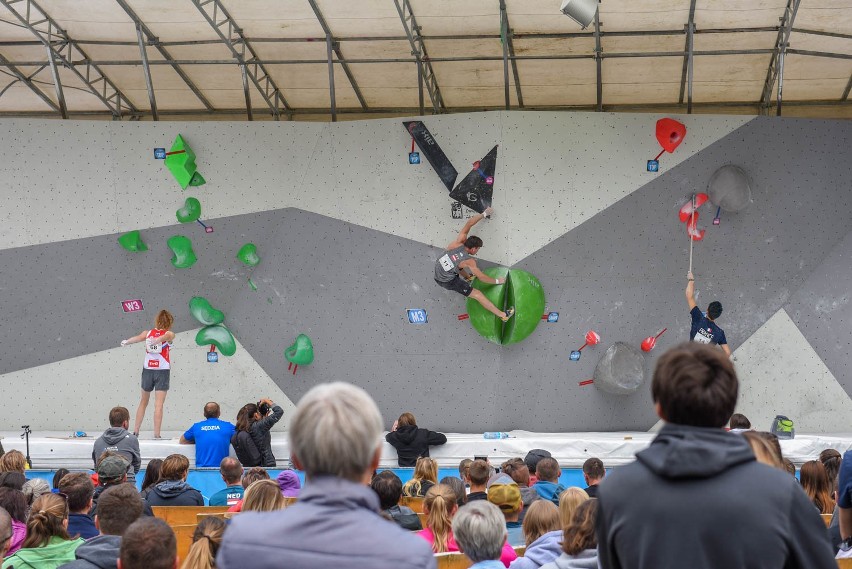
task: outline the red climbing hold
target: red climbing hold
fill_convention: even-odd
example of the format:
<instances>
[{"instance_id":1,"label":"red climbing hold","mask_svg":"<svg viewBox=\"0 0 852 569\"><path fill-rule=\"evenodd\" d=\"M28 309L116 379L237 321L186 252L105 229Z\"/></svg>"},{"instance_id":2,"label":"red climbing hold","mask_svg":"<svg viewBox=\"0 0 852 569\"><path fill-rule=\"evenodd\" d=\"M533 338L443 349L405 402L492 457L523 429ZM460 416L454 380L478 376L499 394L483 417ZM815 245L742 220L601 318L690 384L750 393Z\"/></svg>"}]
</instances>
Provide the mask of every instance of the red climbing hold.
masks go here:
<instances>
[{"instance_id":1,"label":"red climbing hold","mask_svg":"<svg viewBox=\"0 0 852 569\"><path fill-rule=\"evenodd\" d=\"M657 121L656 126L656 139L666 152L673 153L683 140L686 134L686 129L685 125L671 118L662 118Z\"/></svg>"}]
</instances>

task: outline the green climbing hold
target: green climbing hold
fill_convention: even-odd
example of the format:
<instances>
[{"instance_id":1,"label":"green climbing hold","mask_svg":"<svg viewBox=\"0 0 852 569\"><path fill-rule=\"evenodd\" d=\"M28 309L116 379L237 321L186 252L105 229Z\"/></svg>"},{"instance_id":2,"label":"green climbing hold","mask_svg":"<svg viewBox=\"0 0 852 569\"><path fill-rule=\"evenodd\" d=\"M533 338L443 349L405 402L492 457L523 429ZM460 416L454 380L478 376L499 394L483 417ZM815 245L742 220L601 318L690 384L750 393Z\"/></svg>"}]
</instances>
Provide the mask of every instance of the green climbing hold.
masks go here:
<instances>
[{"instance_id":1,"label":"green climbing hold","mask_svg":"<svg viewBox=\"0 0 852 569\"><path fill-rule=\"evenodd\" d=\"M173 144L165 159L165 165L174 176L180 185L182 189L186 189L188 185L195 181L194 185L202 185L204 180L199 173L196 178L197 168L195 161L196 156L184 139L178 134Z\"/></svg>"},{"instance_id":2,"label":"green climbing hold","mask_svg":"<svg viewBox=\"0 0 852 569\"><path fill-rule=\"evenodd\" d=\"M474 288L482 291L497 307L504 308L515 307L515 315L506 323L488 311L475 299L467 299L467 307L471 323L478 333L491 342L506 345L521 342L533 332L540 322L545 306L545 300L543 288L535 276L525 271L515 269L509 270L499 267L490 267L483 272L494 278L506 278L506 283L501 285L486 284L478 280L474 282Z\"/></svg>"},{"instance_id":3,"label":"green climbing hold","mask_svg":"<svg viewBox=\"0 0 852 569\"><path fill-rule=\"evenodd\" d=\"M224 356L233 356L236 350L236 342L230 331L223 325L214 325L206 326L197 333L195 340L198 346L215 345Z\"/></svg>"},{"instance_id":4,"label":"green climbing hold","mask_svg":"<svg viewBox=\"0 0 852 569\"><path fill-rule=\"evenodd\" d=\"M142 241L139 230L135 230L124 234L118 238L118 242L123 249L132 252L142 252L148 250L147 245Z\"/></svg>"},{"instance_id":5,"label":"green climbing hold","mask_svg":"<svg viewBox=\"0 0 852 569\"><path fill-rule=\"evenodd\" d=\"M259 264L260 258L257 254L257 247L252 243L247 243L241 247L237 254L237 258L247 266L255 266Z\"/></svg>"},{"instance_id":6,"label":"green climbing hold","mask_svg":"<svg viewBox=\"0 0 852 569\"><path fill-rule=\"evenodd\" d=\"M168 239L167 244L169 248L173 253L171 262L175 268L189 268L198 260L192 248L192 244L189 238L182 236L174 236Z\"/></svg>"},{"instance_id":7,"label":"green climbing hold","mask_svg":"<svg viewBox=\"0 0 852 569\"><path fill-rule=\"evenodd\" d=\"M285 351L284 355L286 360L291 363L298 365L306 366L312 363L314 359L313 345L311 340L306 334L299 334L296 339L293 345L289 346Z\"/></svg>"},{"instance_id":8,"label":"green climbing hold","mask_svg":"<svg viewBox=\"0 0 852 569\"><path fill-rule=\"evenodd\" d=\"M190 180L189 185L195 187L205 185L206 181L200 173L196 171Z\"/></svg>"},{"instance_id":9,"label":"green climbing hold","mask_svg":"<svg viewBox=\"0 0 852 569\"><path fill-rule=\"evenodd\" d=\"M176 211L176 218L181 223L188 223L197 221L201 215L201 205L199 200L193 197L188 197L185 201L185 205Z\"/></svg>"},{"instance_id":10,"label":"green climbing hold","mask_svg":"<svg viewBox=\"0 0 852 569\"><path fill-rule=\"evenodd\" d=\"M502 344L502 334L503 322L474 299L468 298L467 303L467 309L472 326L485 338L489 341L498 344ZM500 308L504 307L506 284L497 285L486 283L478 279L473 282L473 287L480 291L496 306ZM506 278L508 270L502 267L489 267L483 271L490 277L502 279Z\"/></svg>"},{"instance_id":11,"label":"green climbing hold","mask_svg":"<svg viewBox=\"0 0 852 569\"><path fill-rule=\"evenodd\" d=\"M213 307L205 297L195 296L189 302L189 310L191 315L201 324L207 326L221 324L225 318L224 313Z\"/></svg>"}]
</instances>

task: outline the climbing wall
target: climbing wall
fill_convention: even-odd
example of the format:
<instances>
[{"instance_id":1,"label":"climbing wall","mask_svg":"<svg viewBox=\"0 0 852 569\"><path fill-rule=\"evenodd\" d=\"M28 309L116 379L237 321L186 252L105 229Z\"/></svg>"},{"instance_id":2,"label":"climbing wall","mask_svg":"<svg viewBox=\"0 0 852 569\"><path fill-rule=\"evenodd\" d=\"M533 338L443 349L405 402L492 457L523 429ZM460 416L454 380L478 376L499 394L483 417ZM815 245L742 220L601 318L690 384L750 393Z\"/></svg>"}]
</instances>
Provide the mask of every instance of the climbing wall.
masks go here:
<instances>
[{"instance_id":1,"label":"climbing wall","mask_svg":"<svg viewBox=\"0 0 852 569\"><path fill-rule=\"evenodd\" d=\"M497 143L494 195L495 219L481 222L473 232L484 238L481 266L508 265L533 273L544 287L548 311L559 311L558 323L544 323L523 343L503 347L484 341L459 315L465 311L463 297L437 287L432 279L432 262L465 221L453 219L446 188L428 164L409 165L410 138L398 119L340 123L89 123L21 120L0 122L0 140L15 157L1 165L0 192L16 206L0 212L1 309L15 325L0 328L0 372L19 407L44 409L39 429L100 426L104 409L120 403L134 410L142 355L138 347L118 349L117 342L146 328L160 306L174 311L179 335L172 375L176 401L167 404L166 430L184 427L188 411L218 397L226 416L269 392L289 406L318 381L345 380L364 386L377 400L389 425L397 414L410 409L429 427L462 432L520 429L535 431L645 430L656 422L646 385L630 396L607 395L588 383L599 357L616 341L635 345L667 326L654 351L644 357L647 378L658 355L686 335L689 323L683 292L689 243L676 213L694 191L703 191L714 170L727 163L739 164L752 179L753 204L738 214L722 214L721 226L709 226L714 212L708 204L700 210L707 237L694 245L699 306L721 299L726 309L719 321L741 361L744 401L766 400L762 406L774 415L773 399L765 387L773 373L800 379L783 384L814 404L785 413L786 400L778 397L779 414L807 413L813 430L842 431L830 419L837 403L819 401L852 386L848 365L850 325L848 271L852 125L840 122L738 117L680 117L689 133L675 153L662 156L660 173L646 173L645 162L659 151L653 133L656 116L517 112L443 116L422 118L462 177ZM205 347L196 346L187 301L199 294L223 311L239 345L235 357L207 364ZM168 147L179 131L192 146L207 184L182 191L151 149ZM806 358L785 353L785 366L774 366L769 355L791 324L813 348ZM283 352L299 333L310 335L317 353L313 364L290 374ZM189 237L199 261L189 269L173 268L165 241L175 234ZM189 195L199 198L210 234L197 224L178 225L174 213ZM131 254L115 244L118 234L138 228L150 250ZM256 243L261 264L249 269L234 257L246 242ZM590 328L602 335L601 344L585 348L578 362L567 359ZM405 308L426 309L428 324L408 324ZM123 314L120 301L141 297L145 311ZM18 426L12 415L0 419L0 430ZM771 324L782 309L790 316L783 326ZM67 420L69 400L76 411Z\"/></svg>"}]
</instances>

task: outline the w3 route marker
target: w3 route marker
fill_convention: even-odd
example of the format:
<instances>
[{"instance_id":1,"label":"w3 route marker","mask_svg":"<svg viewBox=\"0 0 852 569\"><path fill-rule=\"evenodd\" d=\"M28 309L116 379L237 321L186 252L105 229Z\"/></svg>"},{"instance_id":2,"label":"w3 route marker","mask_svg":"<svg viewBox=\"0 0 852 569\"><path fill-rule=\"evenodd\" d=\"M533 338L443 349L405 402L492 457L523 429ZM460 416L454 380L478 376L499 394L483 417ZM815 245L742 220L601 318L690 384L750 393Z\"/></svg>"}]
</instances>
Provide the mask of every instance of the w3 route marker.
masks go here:
<instances>
[{"instance_id":1,"label":"w3 route marker","mask_svg":"<svg viewBox=\"0 0 852 569\"><path fill-rule=\"evenodd\" d=\"M125 313L135 312L144 310L142 300L140 299L133 299L131 300L125 300L121 302L121 307Z\"/></svg>"}]
</instances>

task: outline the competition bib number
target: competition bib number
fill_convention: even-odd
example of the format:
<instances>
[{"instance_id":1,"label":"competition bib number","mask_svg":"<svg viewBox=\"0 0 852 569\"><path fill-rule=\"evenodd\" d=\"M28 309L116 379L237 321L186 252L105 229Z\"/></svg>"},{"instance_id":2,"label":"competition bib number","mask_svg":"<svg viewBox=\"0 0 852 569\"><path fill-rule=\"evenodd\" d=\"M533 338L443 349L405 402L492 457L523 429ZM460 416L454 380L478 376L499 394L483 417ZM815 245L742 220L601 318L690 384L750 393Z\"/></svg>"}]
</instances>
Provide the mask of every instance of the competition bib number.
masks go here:
<instances>
[{"instance_id":1,"label":"competition bib number","mask_svg":"<svg viewBox=\"0 0 852 569\"><path fill-rule=\"evenodd\" d=\"M441 266L445 271L449 272L455 269L455 265L450 258L449 254L446 254L439 258L439 262Z\"/></svg>"},{"instance_id":2,"label":"competition bib number","mask_svg":"<svg viewBox=\"0 0 852 569\"><path fill-rule=\"evenodd\" d=\"M695 336L692 340L699 343L708 344L712 343L713 336L710 332L703 329L699 329Z\"/></svg>"},{"instance_id":3,"label":"competition bib number","mask_svg":"<svg viewBox=\"0 0 852 569\"><path fill-rule=\"evenodd\" d=\"M159 343L156 338L148 337L150 338L146 338L146 351L149 353L153 353L158 354L162 353L162 347L163 347L162 343Z\"/></svg>"}]
</instances>

